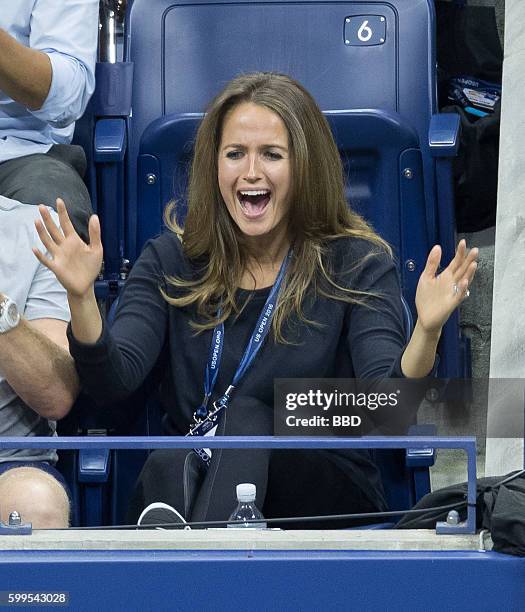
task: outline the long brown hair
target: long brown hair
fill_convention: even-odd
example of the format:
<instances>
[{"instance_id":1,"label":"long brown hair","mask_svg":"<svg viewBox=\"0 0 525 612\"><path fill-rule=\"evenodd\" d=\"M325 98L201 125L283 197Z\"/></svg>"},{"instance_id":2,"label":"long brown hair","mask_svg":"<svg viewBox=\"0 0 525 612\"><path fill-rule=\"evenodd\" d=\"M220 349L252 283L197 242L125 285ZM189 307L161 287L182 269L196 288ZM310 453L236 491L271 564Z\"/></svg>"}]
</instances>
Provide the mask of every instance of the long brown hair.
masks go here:
<instances>
[{"instance_id":1,"label":"long brown hair","mask_svg":"<svg viewBox=\"0 0 525 612\"><path fill-rule=\"evenodd\" d=\"M225 115L240 103L249 102L265 107L278 115L288 130L291 168L289 227L292 231L293 256L281 289L272 324L275 339L284 343L283 324L293 313L306 322L301 308L307 291L351 302L361 302L367 296L361 292L342 287L333 279L325 258L328 243L337 238L352 237L365 239L378 246L380 251L391 253L389 247L360 216L349 208L344 192L344 180L341 160L328 123L310 94L297 82L285 75L259 72L240 76L231 81L211 103L197 133L188 189L188 212L183 229L175 220L175 204L168 205L166 212L166 223L181 239L185 255L191 260L204 262L196 279L191 280L169 277L167 282L179 290L176 297L164 294L167 301L176 306L195 305L199 320L192 323L197 330L211 329L217 322L217 308L221 303L221 321L242 310L235 295L247 262L248 250L242 233L230 216L219 189L218 178L218 154Z\"/></svg>"}]
</instances>

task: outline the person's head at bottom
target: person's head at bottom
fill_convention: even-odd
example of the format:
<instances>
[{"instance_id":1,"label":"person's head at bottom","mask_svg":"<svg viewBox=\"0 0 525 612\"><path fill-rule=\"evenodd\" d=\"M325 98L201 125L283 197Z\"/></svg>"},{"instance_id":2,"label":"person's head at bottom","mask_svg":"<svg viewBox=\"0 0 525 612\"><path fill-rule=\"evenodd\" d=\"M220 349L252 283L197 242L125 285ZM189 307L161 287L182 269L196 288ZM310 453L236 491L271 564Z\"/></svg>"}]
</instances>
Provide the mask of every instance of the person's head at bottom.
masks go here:
<instances>
[{"instance_id":1,"label":"person's head at bottom","mask_svg":"<svg viewBox=\"0 0 525 612\"><path fill-rule=\"evenodd\" d=\"M0 475L0 519L4 524L8 524L10 514L15 511L21 516L22 523L32 523L33 529L44 529L65 528L69 526L69 517L70 511L68 495L60 483L48 473L40 469L32 467L16 467L8 470Z\"/></svg>"}]
</instances>

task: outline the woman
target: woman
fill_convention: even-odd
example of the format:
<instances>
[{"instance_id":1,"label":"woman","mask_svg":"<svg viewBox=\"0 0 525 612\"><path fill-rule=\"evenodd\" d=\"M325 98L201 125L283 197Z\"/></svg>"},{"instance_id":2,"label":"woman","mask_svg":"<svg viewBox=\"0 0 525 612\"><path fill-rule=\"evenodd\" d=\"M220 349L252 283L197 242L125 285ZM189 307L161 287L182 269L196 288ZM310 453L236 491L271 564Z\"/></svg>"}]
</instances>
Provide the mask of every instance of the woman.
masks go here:
<instances>
[{"instance_id":1,"label":"woman","mask_svg":"<svg viewBox=\"0 0 525 612\"><path fill-rule=\"evenodd\" d=\"M188 213L183 231L167 214L171 231L148 243L127 281L111 333L100 318L92 287L103 258L97 216L90 218L90 245L85 245L74 232L62 202L58 205L62 231L55 226L44 208L37 230L52 259L34 251L39 260L53 270L66 289L71 309L70 346L84 388L96 399L110 402L127 396L139 386L156 363L164 363L161 396L166 413L166 433L184 435L207 414L212 401L222 398L229 405L221 413L217 433L232 435L273 434L273 378L348 378L424 377L431 371L442 326L465 296L476 269L476 248L468 253L462 240L451 264L436 277L441 255L438 245L432 249L417 290L418 320L410 342L405 346L399 283L389 248L360 217L347 207L340 158L328 125L311 96L300 85L284 75L259 73L237 77L213 100L197 134L188 195ZM183 513L188 520L225 520L234 505L234 485L245 480L258 484L258 503L267 517L381 510L386 507L378 474L367 452L289 451L214 451L211 458L182 450L152 452L140 476L130 515L134 519L150 502L165 502ZM243 356L250 339L259 352Z\"/></svg>"}]
</instances>

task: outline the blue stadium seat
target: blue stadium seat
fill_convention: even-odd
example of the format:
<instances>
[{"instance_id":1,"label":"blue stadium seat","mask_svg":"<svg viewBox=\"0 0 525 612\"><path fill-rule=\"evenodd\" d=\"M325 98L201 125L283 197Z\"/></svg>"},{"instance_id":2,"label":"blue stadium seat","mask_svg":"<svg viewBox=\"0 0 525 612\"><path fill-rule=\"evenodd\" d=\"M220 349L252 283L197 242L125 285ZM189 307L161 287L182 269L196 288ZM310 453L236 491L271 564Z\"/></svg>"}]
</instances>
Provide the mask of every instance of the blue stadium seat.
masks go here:
<instances>
[{"instance_id":1,"label":"blue stadium seat","mask_svg":"<svg viewBox=\"0 0 525 612\"><path fill-rule=\"evenodd\" d=\"M434 38L434 0L394 0L390 2L305 2L198 0L190 5L177 0L135 0L128 5L125 29L125 59L134 66L133 113L127 118L127 153L125 175L125 256L134 262L146 240L162 231L162 208L175 195L181 194L195 123L213 96L236 74L256 70L270 70L288 73L306 86L329 117L349 172L349 193L356 208L394 245L403 282L404 294L414 313L414 290L431 245L440 242L446 262L454 253L454 220L449 157L457 152L459 124L455 116L437 114ZM440 347L440 376L461 378L469 374L468 343L460 336L458 316L454 315L444 330ZM177 148L177 157L169 148Z\"/></svg>"},{"instance_id":2,"label":"blue stadium seat","mask_svg":"<svg viewBox=\"0 0 525 612\"><path fill-rule=\"evenodd\" d=\"M430 246L424 230L426 217L422 175L422 161L416 131L397 115L379 110L345 110L326 113L339 147L348 178L348 198L354 208L373 223L375 228L393 247L399 262L425 261ZM142 135L137 168L139 177L156 177L156 181L139 181L137 196L139 204L137 215L139 245L143 245L146 240L162 232L162 213L167 202L174 197L180 204L184 215L187 172L191 158L194 135L202 115L198 114L166 115L152 122ZM414 303L418 274L414 274L411 266L400 265L403 293L415 317ZM406 167L411 169L412 176L409 180L402 175Z\"/></svg>"}]
</instances>

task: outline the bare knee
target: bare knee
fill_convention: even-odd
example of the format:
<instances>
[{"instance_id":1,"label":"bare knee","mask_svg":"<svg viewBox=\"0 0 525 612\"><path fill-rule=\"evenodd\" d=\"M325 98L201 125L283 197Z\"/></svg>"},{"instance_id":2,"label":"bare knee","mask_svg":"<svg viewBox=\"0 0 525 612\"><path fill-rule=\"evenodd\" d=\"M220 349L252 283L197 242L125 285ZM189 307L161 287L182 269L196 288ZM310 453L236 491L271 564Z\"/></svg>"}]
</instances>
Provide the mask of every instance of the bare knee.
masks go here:
<instances>
[{"instance_id":1,"label":"bare knee","mask_svg":"<svg viewBox=\"0 0 525 612\"><path fill-rule=\"evenodd\" d=\"M69 526L69 500L66 492L60 483L49 474L37 468L29 467L12 468L0 475L0 521L7 523L11 512L16 511L20 514L23 522L31 522L34 529L64 528Z\"/></svg>"}]
</instances>

